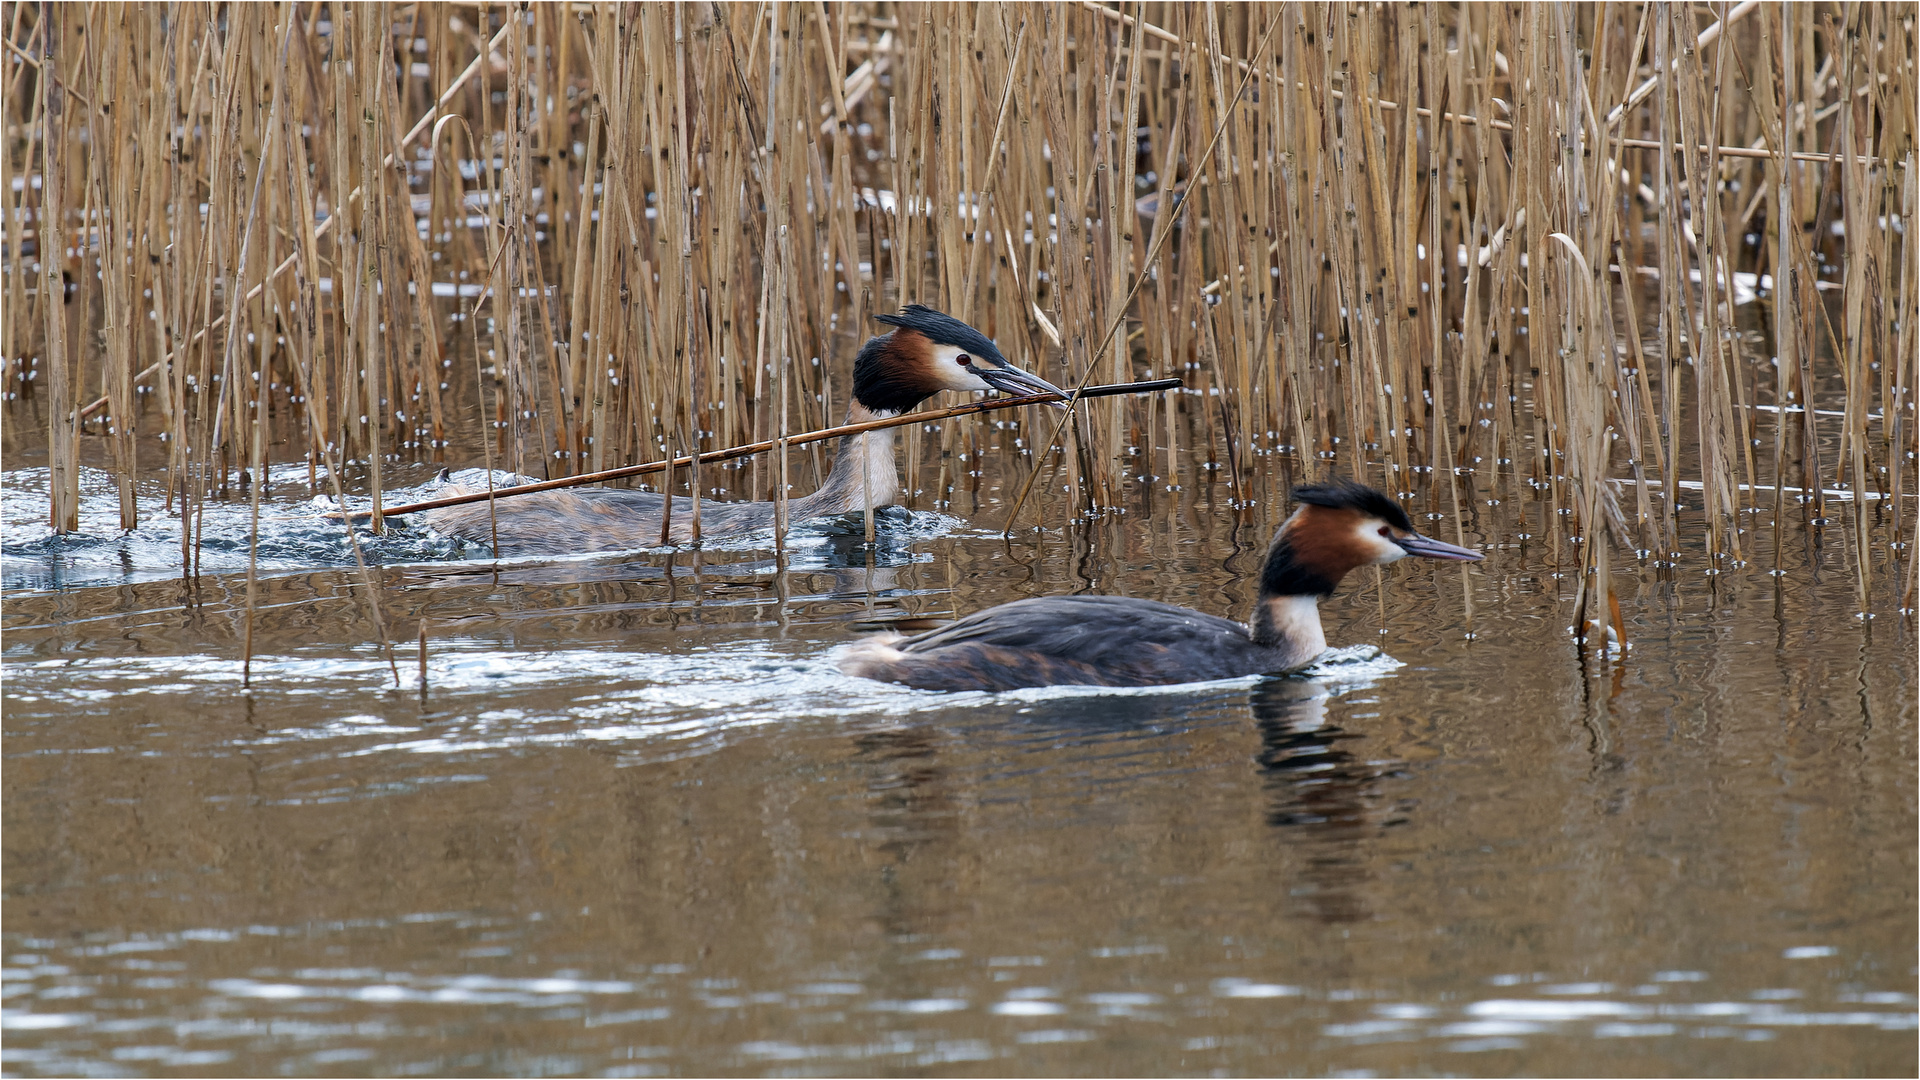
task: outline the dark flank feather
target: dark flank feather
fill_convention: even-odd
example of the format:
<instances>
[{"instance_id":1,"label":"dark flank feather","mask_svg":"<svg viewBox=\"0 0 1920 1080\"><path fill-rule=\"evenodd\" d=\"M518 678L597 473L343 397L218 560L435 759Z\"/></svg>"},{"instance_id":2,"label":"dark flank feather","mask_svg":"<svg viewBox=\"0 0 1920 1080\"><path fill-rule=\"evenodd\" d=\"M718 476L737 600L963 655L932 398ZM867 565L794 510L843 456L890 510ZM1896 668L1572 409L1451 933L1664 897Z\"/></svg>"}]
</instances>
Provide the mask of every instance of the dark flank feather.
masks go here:
<instances>
[{"instance_id":1,"label":"dark flank feather","mask_svg":"<svg viewBox=\"0 0 1920 1080\"><path fill-rule=\"evenodd\" d=\"M1271 647L1255 644L1245 624L1171 605L1123 597L1071 596L1022 600L975 614L935 631L861 651L849 660L851 673L933 689L1010 689L1041 684L1139 686L1227 678L1284 671L1312 660L1290 645Z\"/></svg>"},{"instance_id":2,"label":"dark flank feather","mask_svg":"<svg viewBox=\"0 0 1920 1080\"><path fill-rule=\"evenodd\" d=\"M499 543L494 555L504 557L627 550L660 546L666 496L658 493L618 489L577 488L496 501L492 518L485 502L431 510L426 518L438 532L474 543L491 544L497 519ZM797 521L859 509L858 436L840 438L833 468L820 490L789 502L789 521ZM701 501L700 520L702 538L734 536L773 526L777 507L770 501L734 502ZM674 496L668 545L692 541L693 501L685 496ZM445 493L464 493L469 485L449 484ZM891 433L878 433L891 444Z\"/></svg>"}]
</instances>

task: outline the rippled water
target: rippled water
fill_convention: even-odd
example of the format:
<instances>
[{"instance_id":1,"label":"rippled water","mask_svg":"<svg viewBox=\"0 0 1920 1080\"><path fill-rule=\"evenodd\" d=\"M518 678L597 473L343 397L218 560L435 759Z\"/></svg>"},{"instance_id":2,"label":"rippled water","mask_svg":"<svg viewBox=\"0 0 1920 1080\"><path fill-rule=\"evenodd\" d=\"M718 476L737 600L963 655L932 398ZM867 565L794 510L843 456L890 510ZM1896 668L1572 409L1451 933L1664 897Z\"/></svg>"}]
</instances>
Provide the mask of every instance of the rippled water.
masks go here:
<instances>
[{"instance_id":1,"label":"rippled water","mask_svg":"<svg viewBox=\"0 0 1920 1080\"><path fill-rule=\"evenodd\" d=\"M1841 530L1786 529L1779 573L1622 565L1627 660L1583 665L1567 632L1574 582L1556 563L1542 504L1511 497L1459 523L1487 562L1357 573L1325 610L1329 640L1349 645L1306 677L1119 692L1080 689L941 695L845 678L829 655L865 629L1061 591L1117 592L1244 615L1283 477L1260 477L1249 516L1195 469L1182 492L1136 491L1126 513L1002 541L993 467L978 501L883 524L877 552L836 523L806 529L783 560L761 546L495 564L419 531L373 540L388 659L344 539L305 503L305 474L277 476L264 528L250 689L242 690L246 505L210 504L205 578L180 580L177 521L159 513L122 538L111 491L89 476L83 538L51 539L40 524L44 470L5 473L4 1069L11 1075L409 1073L768 1074L1910 1074L1916 1070L1914 635L1893 612L1900 571L1882 548L1865 619Z\"/></svg>"}]
</instances>

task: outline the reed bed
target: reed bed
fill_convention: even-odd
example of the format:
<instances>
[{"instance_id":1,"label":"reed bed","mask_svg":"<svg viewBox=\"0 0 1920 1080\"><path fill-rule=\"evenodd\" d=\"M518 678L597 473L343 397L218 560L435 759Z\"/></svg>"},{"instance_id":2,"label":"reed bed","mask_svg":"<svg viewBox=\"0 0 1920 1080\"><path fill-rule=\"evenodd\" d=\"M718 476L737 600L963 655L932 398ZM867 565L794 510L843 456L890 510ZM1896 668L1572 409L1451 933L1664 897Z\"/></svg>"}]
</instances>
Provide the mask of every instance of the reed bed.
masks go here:
<instances>
[{"instance_id":1,"label":"reed bed","mask_svg":"<svg viewBox=\"0 0 1920 1080\"><path fill-rule=\"evenodd\" d=\"M772 440L840 421L847 361L877 311L923 302L971 321L1019 361L1064 386L1182 375L1180 396L1087 401L1033 460L1079 519L1123 505L1128 487L1201 457L1240 512L1267 512L1286 479L1356 473L1450 516L1485 500L1533 500L1542 544L1582 567L1582 609L1598 620L1619 559L1739 571L1793 527L1843 531L1866 609L1876 565L1900 568L1900 607L1912 608L1916 254L1904 241L1916 204L1916 5L814 4L6 5L4 380L9 426L44 422L53 528L75 529L83 442L118 482L123 527L156 513L186 515L290 459L379 515L394 464L443 460L553 478ZM827 461L814 447L668 472L666 485L699 497L762 498L819 481ZM938 506L979 451L981 419L907 428L907 492ZM143 504L136 481L159 474L168 495ZM1756 511L1777 535L1756 547Z\"/></svg>"}]
</instances>

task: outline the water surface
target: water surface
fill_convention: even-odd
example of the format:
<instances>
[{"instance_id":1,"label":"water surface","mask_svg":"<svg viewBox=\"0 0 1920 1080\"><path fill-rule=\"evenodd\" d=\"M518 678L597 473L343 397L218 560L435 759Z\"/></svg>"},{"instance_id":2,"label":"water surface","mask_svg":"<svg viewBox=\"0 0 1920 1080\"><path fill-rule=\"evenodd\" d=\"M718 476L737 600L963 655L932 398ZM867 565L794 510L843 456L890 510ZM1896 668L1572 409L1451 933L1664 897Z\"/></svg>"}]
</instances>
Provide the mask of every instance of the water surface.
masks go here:
<instances>
[{"instance_id":1,"label":"water surface","mask_svg":"<svg viewBox=\"0 0 1920 1080\"><path fill-rule=\"evenodd\" d=\"M1865 619L1841 530L1787 528L1776 575L1767 514L1750 514L1755 567L1713 574L1696 551L1675 568L1623 560L1617 582L1632 649L1622 662L1582 659L1572 639L1573 558L1523 484L1456 523L1487 561L1358 572L1324 609L1329 640L1350 647L1306 677L1149 690L934 694L843 677L828 654L871 627L1059 591L1117 592L1244 616L1285 477L1258 477L1251 511L1190 462L1180 491L1134 489L1124 512L999 538L1009 466L943 513L883 524L878 551L833 525L806 530L782 556L764 546L498 563L415 530L372 541L389 661L345 541L284 477L269 500L253 625L252 689L240 688L247 601L244 503L210 507L205 577L179 578L177 522L157 513L134 537L117 537L111 490L89 477L86 537L53 540L37 525L44 470L6 473L4 1067L9 1075L389 1074L1910 1074L1916 1070L1914 636L1893 610L1898 577L1881 550ZM1420 524L1451 540L1456 521L1440 515Z\"/></svg>"}]
</instances>

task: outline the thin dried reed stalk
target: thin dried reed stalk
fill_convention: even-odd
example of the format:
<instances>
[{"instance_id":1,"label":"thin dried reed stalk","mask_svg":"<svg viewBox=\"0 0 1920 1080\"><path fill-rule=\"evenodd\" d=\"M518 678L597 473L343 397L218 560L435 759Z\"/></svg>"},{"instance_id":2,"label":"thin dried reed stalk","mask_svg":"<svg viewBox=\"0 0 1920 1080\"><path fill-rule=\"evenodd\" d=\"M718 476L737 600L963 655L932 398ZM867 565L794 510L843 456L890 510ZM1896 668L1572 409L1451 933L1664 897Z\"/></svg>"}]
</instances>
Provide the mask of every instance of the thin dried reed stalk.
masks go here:
<instances>
[{"instance_id":1,"label":"thin dried reed stalk","mask_svg":"<svg viewBox=\"0 0 1920 1080\"><path fill-rule=\"evenodd\" d=\"M112 476L125 528L151 513L184 514L182 569L194 573L206 502L288 458L376 505L406 463L475 464L555 477L754 442L834 424L844 408L847 362L877 311L913 301L944 307L1056 382L1186 375L1177 399L1089 404L1072 430L1018 430L1049 523L1104 513L1198 465L1226 509L1271 518L1290 479L1341 471L1418 495L1464 530L1473 505L1517 501L1527 535L1575 562L1598 605L1622 544L1657 567L1733 570L1795 529L1842 523L1862 608L1875 607L1912 542L1916 272L1906 236L1916 210L1916 6L1748 3L1709 10L1674 5L1536 6L705 4L552 7L11 5L5 12L5 407L45 429L52 527L77 529L82 461ZM978 483L984 421L956 417L906 435L908 501L943 506ZM812 445L752 466L677 469L664 485L701 499L784 496L822 478L827 460ZM165 477L158 509L134 498L151 477Z\"/></svg>"}]
</instances>

